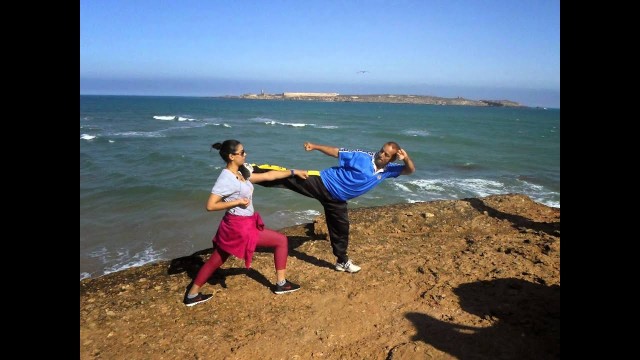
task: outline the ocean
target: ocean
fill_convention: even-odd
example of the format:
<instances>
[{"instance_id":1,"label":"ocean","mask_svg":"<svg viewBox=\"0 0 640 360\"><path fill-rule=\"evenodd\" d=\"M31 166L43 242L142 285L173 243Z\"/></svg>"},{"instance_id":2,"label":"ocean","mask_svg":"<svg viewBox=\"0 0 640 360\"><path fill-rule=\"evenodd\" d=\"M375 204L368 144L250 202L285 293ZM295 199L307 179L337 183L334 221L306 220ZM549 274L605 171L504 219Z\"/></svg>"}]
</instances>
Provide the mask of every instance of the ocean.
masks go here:
<instances>
[{"instance_id":1,"label":"ocean","mask_svg":"<svg viewBox=\"0 0 640 360\"><path fill-rule=\"evenodd\" d=\"M560 208L560 109L496 107L441 106L437 105L250 100L221 98L182 97L108 96L80 95L80 279L94 277L160 260L169 260L209 248L223 212L206 212L205 205L214 182L225 165L216 150L210 151L210 144L236 138L243 143L249 163L278 165L290 168L317 170L336 165L338 160L316 151L307 152L302 148L305 141L353 149L376 151L387 141L395 141L408 152L417 167L414 174L387 180L373 190L349 202L351 208L486 196L493 194L522 193L545 205ZM321 213L322 207L317 201L287 190L255 185L254 201L267 226L274 229L310 222Z\"/></svg>"}]
</instances>

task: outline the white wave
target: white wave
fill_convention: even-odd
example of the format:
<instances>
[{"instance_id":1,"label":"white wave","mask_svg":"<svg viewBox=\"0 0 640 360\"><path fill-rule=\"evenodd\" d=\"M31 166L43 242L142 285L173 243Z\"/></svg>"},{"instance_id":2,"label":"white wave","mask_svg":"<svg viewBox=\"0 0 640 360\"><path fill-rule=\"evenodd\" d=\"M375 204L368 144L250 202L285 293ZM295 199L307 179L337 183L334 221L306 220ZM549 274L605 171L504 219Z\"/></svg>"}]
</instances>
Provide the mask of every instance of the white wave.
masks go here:
<instances>
[{"instance_id":1,"label":"white wave","mask_svg":"<svg viewBox=\"0 0 640 360\"><path fill-rule=\"evenodd\" d=\"M541 191L545 188L543 186L536 184L530 183L526 181L518 179L517 181L521 183L524 188L530 190Z\"/></svg>"},{"instance_id":2,"label":"white wave","mask_svg":"<svg viewBox=\"0 0 640 360\"><path fill-rule=\"evenodd\" d=\"M480 197L503 193L506 191L504 184L498 181L482 179L460 179L455 178L451 179L442 179L430 184L424 184L431 188L441 187L446 192L462 193ZM421 186L420 181L419 180L417 186Z\"/></svg>"},{"instance_id":3,"label":"white wave","mask_svg":"<svg viewBox=\"0 0 640 360\"><path fill-rule=\"evenodd\" d=\"M555 199L559 198L559 192L550 191L546 190L543 186L525 181L521 179L516 179L519 185L514 187L515 189L513 192L523 193L528 195L535 201L551 207L560 208L560 201Z\"/></svg>"},{"instance_id":4,"label":"white wave","mask_svg":"<svg viewBox=\"0 0 640 360\"><path fill-rule=\"evenodd\" d=\"M403 133L407 135L417 137L417 136L424 137L429 136L430 134L430 132L426 130L404 130Z\"/></svg>"},{"instance_id":5,"label":"white wave","mask_svg":"<svg viewBox=\"0 0 640 360\"><path fill-rule=\"evenodd\" d=\"M315 126L314 124L298 123L291 123L279 122L271 120L267 121L265 121L264 124L269 125L277 125L295 127L300 127L311 126Z\"/></svg>"},{"instance_id":6,"label":"white wave","mask_svg":"<svg viewBox=\"0 0 640 360\"><path fill-rule=\"evenodd\" d=\"M558 201L549 200L543 199L536 197L532 197L533 200L537 202L541 203L547 206L556 208L560 208L560 202Z\"/></svg>"},{"instance_id":7,"label":"white wave","mask_svg":"<svg viewBox=\"0 0 640 360\"><path fill-rule=\"evenodd\" d=\"M229 124L225 123L221 125L224 127L231 128L231 126Z\"/></svg>"},{"instance_id":8,"label":"white wave","mask_svg":"<svg viewBox=\"0 0 640 360\"><path fill-rule=\"evenodd\" d=\"M91 276L91 274L87 272L81 272L80 275L80 281L84 279L92 277Z\"/></svg>"},{"instance_id":9,"label":"white wave","mask_svg":"<svg viewBox=\"0 0 640 360\"><path fill-rule=\"evenodd\" d=\"M481 197L488 196L494 194L499 194L505 192L505 187L503 183L496 181L481 179L466 179L460 180L456 183L456 186L466 191L471 193L476 194Z\"/></svg>"},{"instance_id":10,"label":"white wave","mask_svg":"<svg viewBox=\"0 0 640 360\"><path fill-rule=\"evenodd\" d=\"M316 210L305 210L300 213L304 214L306 216L317 216L321 214L321 212Z\"/></svg>"},{"instance_id":11,"label":"white wave","mask_svg":"<svg viewBox=\"0 0 640 360\"><path fill-rule=\"evenodd\" d=\"M406 185L396 182L394 182L393 185L398 188L406 192L412 192Z\"/></svg>"},{"instance_id":12,"label":"white wave","mask_svg":"<svg viewBox=\"0 0 640 360\"><path fill-rule=\"evenodd\" d=\"M179 116L178 116L177 120L180 121L197 121L196 119L192 118L185 117Z\"/></svg>"},{"instance_id":13,"label":"white wave","mask_svg":"<svg viewBox=\"0 0 640 360\"><path fill-rule=\"evenodd\" d=\"M560 204L559 200L558 202L552 201L548 201L550 202L545 202L544 204L550 207L560 208Z\"/></svg>"},{"instance_id":14,"label":"white wave","mask_svg":"<svg viewBox=\"0 0 640 360\"><path fill-rule=\"evenodd\" d=\"M126 132L120 132L109 134L113 136L132 137L155 138L162 137L167 137L160 131L145 132L137 131L130 131Z\"/></svg>"},{"instance_id":15,"label":"white wave","mask_svg":"<svg viewBox=\"0 0 640 360\"><path fill-rule=\"evenodd\" d=\"M88 140L92 140L96 138L96 136L87 134L82 134L80 137L80 139Z\"/></svg>"},{"instance_id":16,"label":"white wave","mask_svg":"<svg viewBox=\"0 0 640 360\"><path fill-rule=\"evenodd\" d=\"M109 143L113 143L116 141L112 140L108 140Z\"/></svg>"},{"instance_id":17,"label":"white wave","mask_svg":"<svg viewBox=\"0 0 640 360\"><path fill-rule=\"evenodd\" d=\"M140 266L160 260L167 249L157 250L153 249L151 245L149 245L142 251L131 255L129 249L120 248L114 251L109 251L105 248L100 249L89 254L92 257L98 258L105 264L113 264L113 265L106 267L103 272L104 275L114 272L120 271L128 268Z\"/></svg>"},{"instance_id":18,"label":"white wave","mask_svg":"<svg viewBox=\"0 0 640 360\"><path fill-rule=\"evenodd\" d=\"M170 115L157 115L152 117L157 120L170 121L175 120L176 116Z\"/></svg>"},{"instance_id":19,"label":"white wave","mask_svg":"<svg viewBox=\"0 0 640 360\"><path fill-rule=\"evenodd\" d=\"M325 125L321 126L316 126L317 128L322 129L335 129L339 128L338 126L330 125Z\"/></svg>"},{"instance_id":20,"label":"white wave","mask_svg":"<svg viewBox=\"0 0 640 360\"><path fill-rule=\"evenodd\" d=\"M550 191L541 185L529 183L525 181L519 180L512 182L504 183L500 181L483 179L472 179L453 178L449 179L417 179L402 183L400 182L392 182L391 185L401 192L407 202L428 201L442 199L459 199L469 197L483 197L491 195L511 193L520 193L528 196L535 201L551 207L560 207L559 196L558 192Z\"/></svg>"},{"instance_id":21,"label":"white wave","mask_svg":"<svg viewBox=\"0 0 640 360\"><path fill-rule=\"evenodd\" d=\"M96 250L88 254L91 257L97 258L102 257L107 255L108 251L105 246L101 248Z\"/></svg>"},{"instance_id":22,"label":"white wave","mask_svg":"<svg viewBox=\"0 0 640 360\"><path fill-rule=\"evenodd\" d=\"M413 180L408 182L408 184L415 185L419 190L423 190L441 192L445 191L444 187L440 185L441 180L418 179L419 180ZM397 187L400 187L401 184L398 182L393 182L392 184Z\"/></svg>"},{"instance_id":23,"label":"white wave","mask_svg":"<svg viewBox=\"0 0 640 360\"><path fill-rule=\"evenodd\" d=\"M276 211L275 216L283 219L287 219L288 221L293 220L294 223L297 224L307 223L312 221L321 214L319 211L310 209L305 210L300 210L296 211L288 210L284 210Z\"/></svg>"},{"instance_id":24,"label":"white wave","mask_svg":"<svg viewBox=\"0 0 640 360\"><path fill-rule=\"evenodd\" d=\"M275 123L275 120L271 119L272 118L260 117L255 117L250 119L252 121L258 122L262 122L266 123L271 122Z\"/></svg>"}]
</instances>

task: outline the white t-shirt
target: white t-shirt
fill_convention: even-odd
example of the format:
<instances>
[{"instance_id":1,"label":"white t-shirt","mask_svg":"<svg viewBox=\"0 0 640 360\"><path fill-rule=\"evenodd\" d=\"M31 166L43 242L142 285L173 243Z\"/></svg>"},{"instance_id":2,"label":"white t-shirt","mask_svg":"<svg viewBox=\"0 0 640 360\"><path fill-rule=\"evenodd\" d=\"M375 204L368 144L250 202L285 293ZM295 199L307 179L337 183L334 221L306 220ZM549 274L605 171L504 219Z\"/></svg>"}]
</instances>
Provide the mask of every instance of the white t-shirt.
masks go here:
<instances>
[{"instance_id":1,"label":"white t-shirt","mask_svg":"<svg viewBox=\"0 0 640 360\"><path fill-rule=\"evenodd\" d=\"M250 201L246 207L237 206L227 210L228 213L240 216L252 216L254 213L252 194L254 190L253 184L247 180L243 182L237 179L235 175L229 170L224 168L218 178L211 191L211 193L222 197L224 202L234 201L243 198L248 198Z\"/></svg>"}]
</instances>

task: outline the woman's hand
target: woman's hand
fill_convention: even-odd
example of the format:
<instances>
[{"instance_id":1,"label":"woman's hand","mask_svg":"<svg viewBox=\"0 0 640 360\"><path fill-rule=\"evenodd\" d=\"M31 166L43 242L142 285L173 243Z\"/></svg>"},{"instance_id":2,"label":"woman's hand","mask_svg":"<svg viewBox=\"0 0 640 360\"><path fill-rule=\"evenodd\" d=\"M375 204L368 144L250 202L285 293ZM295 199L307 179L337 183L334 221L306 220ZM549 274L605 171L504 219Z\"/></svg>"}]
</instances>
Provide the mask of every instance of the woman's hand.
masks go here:
<instances>
[{"instance_id":1,"label":"woman's hand","mask_svg":"<svg viewBox=\"0 0 640 360\"><path fill-rule=\"evenodd\" d=\"M244 198L236 200L237 204L237 206L243 207L243 208L249 205L250 201L251 200L247 198Z\"/></svg>"},{"instance_id":2,"label":"woman's hand","mask_svg":"<svg viewBox=\"0 0 640 360\"><path fill-rule=\"evenodd\" d=\"M307 179L309 176L307 171L305 170L294 170L294 175L302 179Z\"/></svg>"}]
</instances>

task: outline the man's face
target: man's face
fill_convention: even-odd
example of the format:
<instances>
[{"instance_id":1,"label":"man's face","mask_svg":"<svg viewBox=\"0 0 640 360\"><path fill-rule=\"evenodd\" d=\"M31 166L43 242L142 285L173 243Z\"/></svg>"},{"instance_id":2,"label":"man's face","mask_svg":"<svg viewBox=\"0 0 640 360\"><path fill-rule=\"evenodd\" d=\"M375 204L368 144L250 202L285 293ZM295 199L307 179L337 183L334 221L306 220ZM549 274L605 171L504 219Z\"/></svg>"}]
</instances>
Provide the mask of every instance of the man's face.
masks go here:
<instances>
[{"instance_id":1,"label":"man's face","mask_svg":"<svg viewBox=\"0 0 640 360\"><path fill-rule=\"evenodd\" d=\"M392 148L392 146L388 145L384 145L376 154L374 160L377 168L381 168L386 166L391 160L395 158L397 150Z\"/></svg>"}]
</instances>

